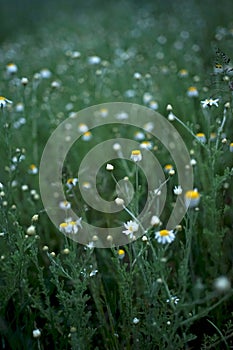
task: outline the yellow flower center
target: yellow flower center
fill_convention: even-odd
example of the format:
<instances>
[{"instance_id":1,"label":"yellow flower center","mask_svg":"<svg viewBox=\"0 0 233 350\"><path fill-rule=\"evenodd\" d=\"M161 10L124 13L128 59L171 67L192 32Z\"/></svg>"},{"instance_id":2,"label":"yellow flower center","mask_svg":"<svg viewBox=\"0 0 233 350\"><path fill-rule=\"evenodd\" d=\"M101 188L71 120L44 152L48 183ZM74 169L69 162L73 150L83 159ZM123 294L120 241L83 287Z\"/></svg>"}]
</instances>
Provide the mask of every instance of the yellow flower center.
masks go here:
<instances>
[{"instance_id":1,"label":"yellow flower center","mask_svg":"<svg viewBox=\"0 0 233 350\"><path fill-rule=\"evenodd\" d=\"M165 229L164 230L160 230L159 232L160 236L169 236L169 231Z\"/></svg>"},{"instance_id":2,"label":"yellow flower center","mask_svg":"<svg viewBox=\"0 0 233 350\"><path fill-rule=\"evenodd\" d=\"M133 156L139 156L141 154L140 150L133 150L132 153Z\"/></svg>"},{"instance_id":3,"label":"yellow flower center","mask_svg":"<svg viewBox=\"0 0 233 350\"><path fill-rule=\"evenodd\" d=\"M171 164L167 164L167 166L166 164L164 168L167 170L169 170L173 169L173 166Z\"/></svg>"},{"instance_id":4,"label":"yellow flower center","mask_svg":"<svg viewBox=\"0 0 233 350\"><path fill-rule=\"evenodd\" d=\"M197 91L196 87L192 86L188 88L188 91L192 92Z\"/></svg>"},{"instance_id":5,"label":"yellow flower center","mask_svg":"<svg viewBox=\"0 0 233 350\"><path fill-rule=\"evenodd\" d=\"M119 249L118 251L118 255L121 256L125 254L125 251L123 249Z\"/></svg>"},{"instance_id":6,"label":"yellow flower center","mask_svg":"<svg viewBox=\"0 0 233 350\"><path fill-rule=\"evenodd\" d=\"M84 133L84 136L88 137L91 136L91 132L89 131L88 131Z\"/></svg>"},{"instance_id":7,"label":"yellow flower center","mask_svg":"<svg viewBox=\"0 0 233 350\"><path fill-rule=\"evenodd\" d=\"M60 224L60 228L65 228L69 225L68 224L64 222L65 223L62 223Z\"/></svg>"},{"instance_id":8,"label":"yellow flower center","mask_svg":"<svg viewBox=\"0 0 233 350\"><path fill-rule=\"evenodd\" d=\"M187 197L185 198L192 199L198 199L200 197L200 193L199 195L198 191L197 191L189 190L191 191L187 191L185 195Z\"/></svg>"},{"instance_id":9,"label":"yellow flower center","mask_svg":"<svg viewBox=\"0 0 233 350\"><path fill-rule=\"evenodd\" d=\"M206 135L203 133L197 133L196 136L199 137L204 137Z\"/></svg>"},{"instance_id":10,"label":"yellow flower center","mask_svg":"<svg viewBox=\"0 0 233 350\"><path fill-rule=\"evenodd\" d=\"M36 169L36 167L33 163L32 165L31 163L30 168L32 170Z\"/></svg>"}]
</instances>

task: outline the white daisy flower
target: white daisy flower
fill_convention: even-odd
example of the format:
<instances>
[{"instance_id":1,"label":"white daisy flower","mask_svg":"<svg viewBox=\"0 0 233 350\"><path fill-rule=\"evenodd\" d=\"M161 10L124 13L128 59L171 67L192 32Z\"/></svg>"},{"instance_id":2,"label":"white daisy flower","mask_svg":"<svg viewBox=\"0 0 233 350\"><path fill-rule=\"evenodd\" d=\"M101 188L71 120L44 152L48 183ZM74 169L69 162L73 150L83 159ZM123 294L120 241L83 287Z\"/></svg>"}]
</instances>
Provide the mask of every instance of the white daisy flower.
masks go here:
<instances>
[{"instance_id":1,"label":"white daisy flower","mask_svg":"<svg viewBox=\"0 0 233 350\"><path fill-rule=\"evenodd\" d=\"M170 243L175 239L175 235L173 230L169 230L163 229L165 230L162 230L155 232L155 238L158 242L163 244Z\"/></svg>"}]
</instances>

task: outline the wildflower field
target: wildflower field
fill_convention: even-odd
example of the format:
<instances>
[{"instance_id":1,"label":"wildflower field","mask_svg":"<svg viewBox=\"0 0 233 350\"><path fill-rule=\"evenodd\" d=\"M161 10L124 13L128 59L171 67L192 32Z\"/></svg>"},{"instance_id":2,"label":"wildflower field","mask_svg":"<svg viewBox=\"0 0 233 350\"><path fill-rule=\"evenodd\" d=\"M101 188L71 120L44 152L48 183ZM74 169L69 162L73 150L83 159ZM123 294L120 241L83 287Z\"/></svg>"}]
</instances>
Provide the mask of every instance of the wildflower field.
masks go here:
<instances>
[{"instance_id":1,"label":"wildflower field","mask_svg":"<svg viewBox=\"0 0 233 350\"><path fill-rule=\"evenodd\" d=\"M0 161L0 349L142 350L169 349L233 349L233 201L233 22L231 1L130 1L32 1L2 3L0 15Z\"/></svg>"}]
</instances>

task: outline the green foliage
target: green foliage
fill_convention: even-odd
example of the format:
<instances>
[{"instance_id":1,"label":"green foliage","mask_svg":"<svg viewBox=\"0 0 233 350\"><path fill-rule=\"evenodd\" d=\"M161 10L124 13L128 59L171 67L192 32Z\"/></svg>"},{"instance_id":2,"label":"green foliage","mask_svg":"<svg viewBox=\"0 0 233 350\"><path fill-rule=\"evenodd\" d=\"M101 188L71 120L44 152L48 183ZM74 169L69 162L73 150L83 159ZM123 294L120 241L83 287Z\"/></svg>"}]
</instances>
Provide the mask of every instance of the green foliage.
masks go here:
<instances>
[{"instance_id":1,"label":"green foliage","mask_svg":"<svg viewBox=\"0 0 233 350\"><path fill-rule=\"evenodd\" d=\"M39 2L31 11L28 21L24 23L24 12L20 11L15 25L7 20L10 8L2 6L0 16L7 15L1 23L6 39L2 38L0 81L1 94L14 103L1 108L0 149L1 162L0 185L0 349L42 349L105 350L130 349L231 349L233 345L232 308L232 265L233 261L232 224L233 220L232 205L232 153L229 148L232 141L232 82L231 59L232 35L231 2L225 1L225 7L216 2L182 1L178 3L148 1L144 3L137 1L106 2L88 1L78 7L75 2ZM164 228L176 201L173 190L179 183L179 174L170 175L165 172L166 183L158 185L167 186L166 203L158 224L141 227L136 215L143 209L148 188L145 174L133 162L120 159L109 160L114 166L114 171L106 171L106 163L100 168L97 177L97 189L105 200L114 200L118 194L115 184L126 177L136 191L136 195L124 211L116 214L101 213L87 205L81 196L80 183L68 191L67 179L78 176L79 165L87 152L104 140L120 137L134 139L138 128L117 124L91 129L92 137L89 141L81 140L71 148L63 166L62 180L67 198L83 221L108 229L134 219L144 235L126 246L99 249L77 243L66 237L50 222L40 197L38 171L33 174L31 164L38 170L45 144L56 127L74 113L90 106L108 102L131 102L152 108L148 97L158 104L158 111L167 117L170 109L166 105L171 104L175 119L171 121L182 137L190 153L194 175L194 184L201 196L200 203L189 210L175 231L175 240L170 244L160 244L155 238L155 233ZM152 150L163 170L166 164L175 165L171 156L162 144L147 132L143 137L152 144ZM200 102L208 98L218 99L218 105L203 107ZM199 96L191 97L186 93L191 86L196 86ZM14 73L7 72L6 66L11 62L17 65L18 71ZM97 65L88 63L90 56L99 56L101 60ZM201 143L195 134L204 132L207 142ZM214 74L214 63L222 64L223 70ZM154 192L149 194L151 203L157 197ZM144 216L148 218L157 214L148 211ZM28 83L22 83L21 77L28 77ZM33 22L32 31L28 33L28 26ZM119 249L123 249L124 256L119 255ZM33 21L39 11L41 15ZM8 34L10 22L12 27Z\"/></svg>"}]
</instances>

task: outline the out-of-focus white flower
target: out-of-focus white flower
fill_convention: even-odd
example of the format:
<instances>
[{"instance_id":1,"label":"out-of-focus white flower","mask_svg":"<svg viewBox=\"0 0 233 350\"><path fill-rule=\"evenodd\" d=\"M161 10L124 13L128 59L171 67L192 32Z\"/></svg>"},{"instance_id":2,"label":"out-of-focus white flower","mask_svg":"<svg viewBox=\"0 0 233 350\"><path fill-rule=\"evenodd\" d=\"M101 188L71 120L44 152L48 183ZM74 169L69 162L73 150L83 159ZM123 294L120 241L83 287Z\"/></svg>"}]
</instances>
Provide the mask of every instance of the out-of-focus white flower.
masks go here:
<instances>
[{"instance_id":1,"label":"out-of-focus white flower","mask_svg":"<svg viewBox=\"0 0 233 350\"><path fill-rule=\"evenodd\" d=\"M33 330L32 334L33 332L33 337L35 338L39 338L41 335L41 331L38 329L37 329Z\"/></svg>"},{"instance_id":2,"label":"out-of-focus white flower","mask_svg":"<svg viewBox=\"0 0 233 350\"><path fill-rule=\"evenodd\" d=\"M0 107L1 109L6 107L8 103L9 104L10 104L14 103L10 100L9 100L6 98L2 96L0 96Z\"/></svg>"},{"instance_id":3,"label":"out-of-focus white flower","mask_svg":"<svg viewBox=\"0 0 233 350\"><path fill-rule=\"evenodd\" d=\"M173 190L174 194L177 195L181 195L182 193L182 189L180 185L176 186L175 186Z\"/></svg>"},{"instance_id":4,"label":"out-of-focus white flower","mask_svg":"<svg viewBox=\"0 0 233 350\"><path fill-rule=\"evenodd\" d=\"M134 233L138 231L139 225L134 221L131 220L126 223L124 223L125 228L127 229L122 232L126 235L129 235L131 239L132 238L134 237Z\"/></svg>"},{"instance_id":5,"label":"out-of-focus white flower","mask_svg":"<svg viewBox=\"0 0 233 350\"><path fill-rule=\"evenodd\" d=\"M133 160L134 162L138 162L142 160L142 155L140 150L133 150L131 153L131 158L130 156L131 160Z\"/></svg>"},{"instance_id":6,"label":"out-of-focus white flower","mask_svg":"<svg viewBox=\"0 0 233 350\"><path fill-rule=\"evenodd\" d=\"M214 105L214 106L218 107L218 104L219 100L218 98L216 99L209 98L211 99L206 99L202 101L201 102L203 108L205 108L210 107Z\"/></svg>"}]
</instances>

